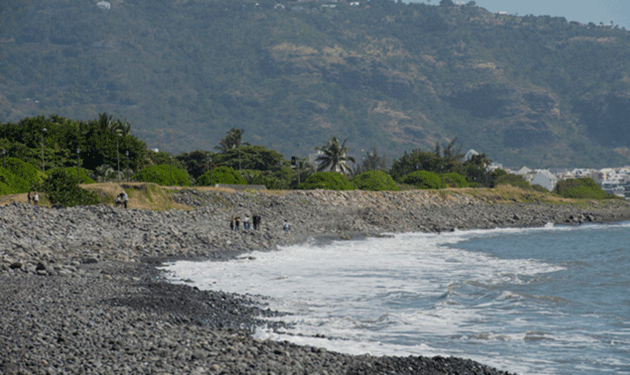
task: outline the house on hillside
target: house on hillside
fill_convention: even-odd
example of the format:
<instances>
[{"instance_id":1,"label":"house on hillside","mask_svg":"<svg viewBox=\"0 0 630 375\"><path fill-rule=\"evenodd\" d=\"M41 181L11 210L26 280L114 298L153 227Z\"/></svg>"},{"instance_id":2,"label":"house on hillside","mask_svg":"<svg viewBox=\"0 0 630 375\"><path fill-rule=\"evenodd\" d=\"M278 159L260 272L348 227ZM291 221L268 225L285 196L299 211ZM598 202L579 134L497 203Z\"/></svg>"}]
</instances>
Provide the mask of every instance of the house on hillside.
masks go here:
<instances>
[{"instance_id":1,"label":"house on hillside","mask_svg":"<svg viewBox=\"0 0 630 375\"><path fill-rule=\"evenodd\" d=\"M100 1L96 4L98 8L107 10L111 9L111 3L106 1Z\"/></svg>"},{"instance_id":2,"label":"house on hillside","mask_svg":"<svg viewBox=\"0 0 630 375\"><path fill-rule=\"evenodd\" d=\"M523 167L514 174L522 176L525 180L529 182L534 176L536 172L533 170L525 166Z\"/></svg>"}]
</instances>

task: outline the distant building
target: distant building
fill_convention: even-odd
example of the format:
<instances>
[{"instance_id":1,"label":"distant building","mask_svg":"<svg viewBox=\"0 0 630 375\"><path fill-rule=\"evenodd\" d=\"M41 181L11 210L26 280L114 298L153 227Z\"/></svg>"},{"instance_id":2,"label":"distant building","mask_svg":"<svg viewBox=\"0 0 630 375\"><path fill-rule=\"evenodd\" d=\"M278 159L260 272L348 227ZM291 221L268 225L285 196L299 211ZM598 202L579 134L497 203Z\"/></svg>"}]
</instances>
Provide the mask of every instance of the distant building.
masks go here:
<instances>
[{"instance_id":1,"label":"distant building","mask_svg":"<svg viewBox=\"0 0 630 375\"><path fill-rule=\"evenodd\" d=\"M107 10L111 9L111 4L109 2L105 1L101 1L96 3L97 7L101 9L105 9Z\"/></svg>"},{"instance_id":2,"label":"distant building","mask_svg":"<svg viewBox=\"0 0 630 375\"><path fill-rule=\"evenodd\" d=\"M551 173L547 170L538 170L530 181L531 186L538 185L542 186L549 191L552 191L555 187L558 181L558 179Z\"/></svg>"}]
</instances>

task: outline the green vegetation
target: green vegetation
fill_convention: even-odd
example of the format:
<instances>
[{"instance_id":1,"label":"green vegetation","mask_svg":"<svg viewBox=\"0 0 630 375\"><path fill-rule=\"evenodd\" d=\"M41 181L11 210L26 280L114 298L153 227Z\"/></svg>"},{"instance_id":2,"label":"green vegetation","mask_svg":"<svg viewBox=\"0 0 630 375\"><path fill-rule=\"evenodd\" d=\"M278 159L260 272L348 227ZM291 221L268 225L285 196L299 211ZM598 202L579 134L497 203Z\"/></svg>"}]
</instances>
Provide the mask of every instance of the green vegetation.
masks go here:
<instances>
[{"instance_id":1,"label":"green vegetation","mask_svg":"<svg viewBox=\"0 0 630 375\"><path fill-rule=\"evenodd\" d=\"M41 184L36 187L37 191L45 192L51 204L58 204L67 207L82 205L94 205L99 203L97 196L93 193L83 189L78 186L78 179L72 177L63 170L55 170L46 177Z\"/></svg>"},{"instance_id":2,"label":"green vegetation","mask_svg":"<svg viewBox=\"0 0 630 375\"><path fill-rule=\"evenodd\" d=\"M527 190L532 190L532 186L526 181L524 177L520 175L510 174L505 173L501 175L494 180L494 186L509 185L521 188Z\"/></svg>"},{"instance_id":3,"label":"green vegetation","mask_svg":"<svg viewBox=\"0 0 630 375\"><path fill-rule=\"evenodd\" d=\"M149 167L142 170L137 174L136 179L138 181L155 183L164 186L172 185L179 186L190 186L190 180L186 171L166 164L156 166Z\"/></svg>"},{"instance_id":4,"label":"green vegetation","mask_svg":"<svg viewBox=\"0 0 630 375\"><path fill-rule=\"evenodd\" d=\"M444 187L459 188L469 187L469 184L465 177L458 173L452 172L453 173L448 173L441 175Z\"/></svg>"},{"instance_id":5,"label":"green vegetation","mask_svg":"<svg viewBox=\"0 0 630 375\"><path fill-rule=\"evenodd\" d=\"M404 176L401 180L402 183L415 186L420 189L438 189L442 187L442 182L440 176L432 172L424 170L420 170L408 174Z\"/></svg>"},{"instance_id":6,"label":"green vegetation","mask_svg":"<svg viewBox=\"0 0 630 375\"><path fill-rule=\"evenodd\" d=\"M369 170L355 177L357 189L361 190L382 191L398 191L399 189L396 183L393 178L386 173L382 171L373 170Z\"/></svg>"},{"instance_id":7,"label":"green vegetation","mask_svg":"<svg viewBox=\"0 0 630 375\"><path fill-rule=\"evenodd\" d=\"M314 148L322 154L317 156L316 160L318 164L317 171L328 171L339 172L345 175L349 175L351 173L351 169L347 164L347 162L355 162L353 157L348 156L349 148L345 146L347 139L346 137L341 145L334 135L331 140L329 140L325 146Z\"/></svg>"},{"instance_id":8,"label":"green vegetation","mask_svg":"<svg viewBox=\"0 0 630 375\"><path fill-rule=\"evenodd\" d=\"M236 171L232 168L224 166L216 168L211 171L204 174L197 180L197 186L213 186L217 184L247 184L246 180Z\"/></svg>"},{"instance_id":9,"label":"green vegetation","mask_svg":"<svg viewBox=\"0 0 630 375\"><path fill-rule=\"evenodd\" d=\"M421 189L453 188L509 185L532 191L547 193L541 186L531 187L522 176L508 174L502 170L487 171L491 160L481 153L465 160L455 139L444 145L436 143L434 151L413 150L394 161L389 174L385 171L386 160L375 148L367 153L359 167L365 171L349 180L341 171L349 172L346 162L355 160L346 156L349 149L334 136L321 150L320 166L334 169L340 172L315 172L305 158L292 157L289 163L280 152L242 141L243 130L232 129L221 142L220 153L199 150L174 157L171 153L150 151L142 142L128 134L131 125L125 121L115 120L103 113L98 119L88 123L78 122L55 116L26 119L17 125L3 125L0 129L5 138L0 138L1 143L11 145L11 150L24 156L30 163L11 156L2 160L6 168L0 168L0 191L2 195L24 193L33 188L48 189L51 201L66 205L91 204L90 197L78 191L76 201L68 197L71 184L93 184L95 178L100 180L115 179L119 182L128 173L137 181L166 185L187 186L194 182L199 186L222 184L253 184L264 185L269 189L316 189L349 190L354 188L376 191L400 189L399 183ZM130 174L131 168L118 175L110 165L112 143L105 142L109 138L119 144L134 145L138 172ZM573 181L558 184L557 193L562 196L574 198L584 197L602 199L612 197L600 190L592 180L584 182ZM74 158L69 151L78 141L86 152L86 159L80 159L81 165L90 165L93 169L81 167L79 179ZM40 144L29 142L29 137L18 138L19 133L40 127ZM43 137L46 174L37 169L41 160L36 157ZM97 155L96 147L91 142L97 142L102 148L103 155ZM234 167L243 167L242 174ZM197 179L192 180L186 169ZM76 134L76 128L86 130ZM102 139L93 135L98 132ZM99 160L105 164L97 165Z\"/></svg>"},{"instance_id":10,"label":"green vegetation","mask_svg":"<svg viewBox=\"0 0 630 375\"><path fill-rule=\"evenodd\" d=\"M41 174L31 165L16 158L6 158L6 170L4 174L6 182L3 182L9 189L13 193L23 193L29 191L32 185L33 184L39 182ZM13 175L10 178L9 175Z\"/></svg>"},{"instance_id":11,"label":"green vegetation","mask_svg":"<svg viewBox=\"0 0 630 375\"><path fill-rule=\"evenodd\" d=\"M338 190L353 190L353 184L343 175L339 173L333 172L317 172L311 176L306 179L306 181L299 185L298 189L310 190L315 189Z\"/></svg>"},{"instance_id":12,"label":"green vegetation","mask_svg":"<svg viewBox=\"0 0 630 375\"><path fill-rule=\"evenodd\" d=\"M565 198L584 199L612 199L617 198L612 194L606 193L590 178L579 178L575 179L569 179L558 182L554 190L554 192Z\"/></svg>"},{"instance_id":13,"label":"green vegetation","mask_svg":"<svg viewBox=\"0 0 630 375\"><path fill-rule=\"evenodd\" d=\"M96 182L91 178L89 176L87 172L84 168L81 168L78 176L77 173L77 167L57 168L45 171L48 176L54 173L62 172L75 179L79 178L79 184L92 184Z\"/></svg>"},{"instance_id":14,"label":"green vegetation","mask_svg":"<svg viewBox=\"0 0 630 375\"><path fill-rule=\"evenodd\" d=\"M5 195L14 194L20 192L13 186L17 185L15 181L16 177L12 172L4 168L0 167L0 195Z\"/></svg>"}]
</instances>

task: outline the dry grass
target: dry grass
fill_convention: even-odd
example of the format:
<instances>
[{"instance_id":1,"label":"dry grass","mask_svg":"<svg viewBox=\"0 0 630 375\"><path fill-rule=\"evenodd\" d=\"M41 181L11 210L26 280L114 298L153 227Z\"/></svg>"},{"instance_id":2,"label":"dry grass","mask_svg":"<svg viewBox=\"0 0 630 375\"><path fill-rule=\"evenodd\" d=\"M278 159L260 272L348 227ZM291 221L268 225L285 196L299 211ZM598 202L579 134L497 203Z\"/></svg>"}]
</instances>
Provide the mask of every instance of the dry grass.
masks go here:
<instances>
[{"instance_id":1,"label":"dry grass","mask_svg":"<svg viewBox=\"0 0 630 375\"><path fill-rule=\"evenodd\" d=\"M192 207L174 202L172 197L175 192L185 189L193 189L203 192L212 191L230 193L236 192L233 188L199 187L176 187L160 186L155 184L138 182L122 183L109 182L103 183L81 185L81 187L96 194L100 202L111 206L115 206L115 197L123 191L127 192L129 198L128 208L146 209L160 211L175 209L190 210ZM467 195L491 203L534 203L557 204L567 204L583 206L600 206L613 203L606 201L569 199L560 197L554 194L522 189L509 185L502 185L493 189L483 188L450 188L433 191L445 200L454 199L453 195ZM0 205L6 205L16 201L27 203L27 193L4 196L0 196ZM282 196L290 193L290 190L262 190L258 192L270 196ZM51 206L44 194L40 194L40 205Z\"/></svg>"},{"instance_id":2,"label":"dry grass","mask_svg":"<svg viewBox=\"0 0 630 375\"><path fill-rule=\"evenodd\" d=\"M163 211L173 209L189 210L192 207L177 203L172 198L172 194L177 191L181 190L181 187L165 187L150 183L128 182L119 183L112 182L82 185L81 187L96 194L101 203L113 206L115 205L115 199L117 195L124 191L128 194L128 208L146 209L150 210Z\"/></svg>"},{"instance_id":3,"label":"dry grass","mask_svg":"<svg viewBox=\"0 0 630 375\"><path fill-rule=\"evenodd\" d=\"M533 190L526 190L510 185L501 185L493 189L485 188L476 188L454 189L459 192L465 194L493 203L536 203L559 204L566 204L575 203L578 201L571 199L563 198L554 194L541 192Z\"/></svg>"}]
</instances>

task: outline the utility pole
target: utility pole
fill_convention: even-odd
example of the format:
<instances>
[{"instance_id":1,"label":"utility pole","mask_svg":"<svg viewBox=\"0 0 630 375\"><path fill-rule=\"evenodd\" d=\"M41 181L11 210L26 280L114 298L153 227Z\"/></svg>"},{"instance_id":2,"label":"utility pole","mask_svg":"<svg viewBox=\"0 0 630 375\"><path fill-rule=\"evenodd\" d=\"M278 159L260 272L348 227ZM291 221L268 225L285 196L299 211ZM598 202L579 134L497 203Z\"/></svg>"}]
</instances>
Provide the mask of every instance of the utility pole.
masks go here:
<instances>
[{"instance_id":1,"label":"utility pole","mask_svg":"<svg viewBox=\"0 0 630 375\"><path fill-rule=\"evenodd\" d=\"M116 130L117 154L117 181L119 180L120 176L120 170L119 151L119 140L122 135L119 128Z\"/></svg>"},{"instance_id":2,"label":"utility pole","mask_svg":"<svg viewBox=\"0 0 630 375\"><path fill-rule=\"evenodd\" d=\"M170 156L170 186L173 186L173 180L172 163L172 153Z\"/></svg>"},{"instance_id":3,"label":"utility pole","mask_svg":"<svg viewBox=\"0 0 630 375\"><path fill-rule=\"evenodd\" d=\"M212 158L213 157L209 156L209 170L210 182L210 186L213 186L212 179L212 170L213 172L212 165Z\"/></svg>"},{"instance_id":4,"label":"utility pole","mask_svg":"<svg viewBox=\"0 0 630 375\"><path fill-rule=\"evenodd\" d=\"M41 137L42 149L42 172L45 173L45 165L44 146L44 135L47 131L47 128L43 128L42 131Z\"/></svg>"},{"instance_id":5,"label":"utility pole","mask_svg":"<svg viewBox=\"0 0 630 375\"><path fill-rule=\"evenodd\" d=\"M80 182L80 150L81 149L77 148L77 177Z\"/></svg>"},{"instance_id":6,"label":"utility pole","mask_svg":"<svg viewBox=\"0 0 630 375\"><path fill-rule=\"evenodd\" d=\"M126 161L127 177L127 182L129 182L129 152L130 151L126 150Z\"/></svg>"}]
</instances>

